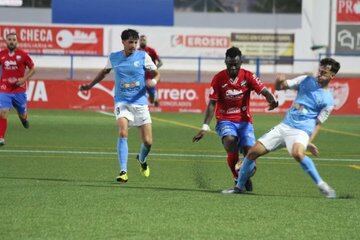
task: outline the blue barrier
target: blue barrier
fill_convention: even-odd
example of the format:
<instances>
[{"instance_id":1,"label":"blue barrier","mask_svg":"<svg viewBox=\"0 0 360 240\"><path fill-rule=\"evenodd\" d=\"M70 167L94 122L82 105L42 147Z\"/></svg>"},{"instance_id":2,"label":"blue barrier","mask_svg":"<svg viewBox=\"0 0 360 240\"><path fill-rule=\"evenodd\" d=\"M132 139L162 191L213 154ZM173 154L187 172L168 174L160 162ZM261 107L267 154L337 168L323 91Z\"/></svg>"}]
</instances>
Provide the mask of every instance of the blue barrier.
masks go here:
<instances>
[{"instance_id":1,"label":"blue barrier","mask_svg":"<svg viewBox=\"0 0 360 240\"><path fill-rule=\"evenodd\" d=\"M166 59L185 60L193 60L197 62L196 78L196 82L200 83L202 79L201 78L202 67L203 61L208 60L224 60L224 58L216 57L207 57L197 56L191 57L169 56L161 56L161 59L166 60ZM74 77L74 73L75 69L74 64L74 58L79 57L107 57L106 55L102 56L86 55L72 55L50 54L31 54L34 56L54 56L69 57L70 59L70 68L69 79L73 79ZM265 63L266 62L271 61L275 61L275 59L263 58L246 58L245 56L244 61L250 61L250 62L255 64L255 73L259 78L261 75L261 68ZM293 59L294 63L297 62L318 62L321 58L325 56L327 54L319 54L319 59Z\"/></svg>"}]
</instances>

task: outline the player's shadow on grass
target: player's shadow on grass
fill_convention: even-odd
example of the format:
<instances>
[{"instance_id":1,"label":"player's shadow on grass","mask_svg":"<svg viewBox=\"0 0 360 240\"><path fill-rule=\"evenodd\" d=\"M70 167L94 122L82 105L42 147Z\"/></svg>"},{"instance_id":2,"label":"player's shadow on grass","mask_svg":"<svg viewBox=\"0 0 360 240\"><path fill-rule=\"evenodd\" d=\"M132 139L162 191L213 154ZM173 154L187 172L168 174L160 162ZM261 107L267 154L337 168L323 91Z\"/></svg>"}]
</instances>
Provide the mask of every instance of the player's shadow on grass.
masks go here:
<instances>
[{"instance_id":1,"label":"player's shadow on grass","mask_svg":"<svg viewBox=\"0 0 360 240\"><path fill-rule=\"evenodd\" d=\"M213 193L217 193L217 195L220 191L219 190L203 189L185 188L181 188L171 187L173 188L168 187L150 186L128 186L122 185L124 186L120 186L120 187L128 189L133 189L150 190L167 191L171 191L171 192L175 191L194 192L200 192Z\"/></svg>"},{"instance_id":2,"label":"player's shadow on grass","mask_svg":"<svg viewBox=\"0 0 360 240\"><path fill-rule=\"evenodd\" d=\"M256 197L256 196L261 197L274 197L293 198L301 198L310 199L308 198L315 199L322 199L326 198L324 196L320 194L317 196L313 196L307 195L309 196L300 195L296 195L296 193L287 195L285 194L270 194L256 193L250 192L252 193L238 194L235 195L239 195L244 195ZM349 194L344 194L346 195L341 195L335 198L338 199L355 199L355 197ZM242 196L238 196L240 197ZM331 200L330 198L329 200Z\"/></svg>"},{"instance_id":3,"label":"player's shadow on grass","mask_svg":"<svg viewBox=\"0 0 360 240\"><path fill-rule=\"evenodd\" d=\"M200 192L218 194L222 194L220 189L217 190L200 188L199 189L189 188L176 188L153 186L131 186L124 184L120 184L116 182L112 181L98 180L86 180L72 179L50 178L24 177L8 177L2 176L0 179L21 180L43 181L50 182L75 183L70 186L91 187L104 188L113 187L131 189L152 190L165 191L169 191L171 192L175 191L196 192ZM235 196L240 198L248 196L255 197L257 196L262 197L283 197L290 198L288 197L301 198L324 198L321 195L317 197L311 196L290 195L278 194L269 194L255 193L251 193L241 194L228 194L228 196ZM345 194L340 196L336 199L355 199L355 197L349 194ZM98 183L104 183L101 185Z\"/></svg>"},{"instance_id":4,"label":"player's shadow on grass","mask_svg":"<svg viewBox=\"0 0 360 240\"><path fill-rule=\"evenodd\" d=\"M124 184L120 184L113 181L95 180L86 180L72 179L50 178L28 177L0 177L0 179L19 180L26 180L37 181L52 182L73 183L73 185L71 186L89 187L106 188L111 187L115 187L131 189L140 189L145 190L147 189L165 191L183 191L202 192L219 193L219 190L199 189L175 188L159 187L149 186L151 187L137 186L129 186ZM100 183L106 183L104 184L98 184Z\"/></svg>"},{"instance_id":5,"label":"player's shadow on grass","mask_svg":"<svg viewBox=\"0 0 360 240\"><path fill-rule=\"evenodd\" d=\"M48 178L30 177L0 177L0 179L4 179L21 180L25 180L42 181L58 182L71 183L82 183L86 182L107 183L113 183L113 181L95 180L88 180L70 179L52 178Z\"/></svg>"}]
</instances>

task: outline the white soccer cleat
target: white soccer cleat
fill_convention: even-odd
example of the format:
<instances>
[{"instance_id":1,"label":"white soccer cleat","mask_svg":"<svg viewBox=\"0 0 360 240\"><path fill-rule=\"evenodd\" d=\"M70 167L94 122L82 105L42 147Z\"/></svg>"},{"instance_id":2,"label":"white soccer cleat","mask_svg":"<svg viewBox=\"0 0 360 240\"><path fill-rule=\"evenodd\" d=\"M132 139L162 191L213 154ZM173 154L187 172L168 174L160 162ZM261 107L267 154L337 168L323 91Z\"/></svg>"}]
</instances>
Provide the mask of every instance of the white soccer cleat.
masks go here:
<instances>
[{"instance_id":1,"label":"white soccer cleat","mask_svg":"<svg viewBox=\"0 0 360 240\"><path fill-rule=\"evenodd\" d=\"M245 190L240 189L237 187L232 188L226 189L221 191L222 194L241 194L245 193Z\"/></svg>"},{"instance_id":2,"label":"white soccer cleat","mask_svg":"<svg viewBox=\"0 0 360 240\"><path fill-rule=\"evenodd\" d=\"M222 194L233 194L234 192L234 188L229 188L231 189L226 189L221 191Z\"/></svg>"},{"instance_id":3,"label":"white soccer cleat","mask_svg":"<svg viewBox=\"0 0 360 240\"><path fill-rule=\"evenodd\" d=\"M323 182L318 185L319 190L327 197L325 198L332 198L330 199L336 198L336 194L335 190L330 187L326 182Z\"/></svg>"},{"instance_id":4,"label":"white soccer cleat","mask_svg":"<svg viewBox=\"0 0 360 240\"><path fill-rule=\"evenodd\" d=\"M5 139L1 138L0 139L0 147L4 145L5 145Z\"/></svg>"}]
</instances>

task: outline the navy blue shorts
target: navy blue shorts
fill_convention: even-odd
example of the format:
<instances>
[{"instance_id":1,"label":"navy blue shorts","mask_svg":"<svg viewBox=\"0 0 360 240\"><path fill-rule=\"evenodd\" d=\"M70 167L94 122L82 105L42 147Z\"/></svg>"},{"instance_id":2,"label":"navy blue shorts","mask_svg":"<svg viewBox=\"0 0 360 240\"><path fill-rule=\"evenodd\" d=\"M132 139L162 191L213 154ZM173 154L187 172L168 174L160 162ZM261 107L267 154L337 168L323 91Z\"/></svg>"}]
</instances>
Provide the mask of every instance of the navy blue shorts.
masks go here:
<instances>
[{"instance_id":1,"label":"navy blue shorts","mask_svg":"<svg viewBox=\"0 0 360 240\"><path fill-rule=\"evenodd\" d=\"M18 113L22 115L26 113L27 111L27 100L26 93L0 93L0 109L10 109L14 107L18 112Z\"/></svg>"},{"instance_id":2,"label":"navy blue shorts","mask_svg":"<svg viewBox=\"0 0 360 240\"><path fill-rule=\"evenodd\" d=\"M146 87L147 93L148 91L149 96L154 97L156 96L156 87Z\"/></svg>"},{"instance_id":3,"label":"navy blue shorts","mask_svg":"<svg viewBox=\"0 0 360 240\"><path fill-rule=\"evenodd\" d=\"M255 140L254 129L252 124L248 122L241 122L223 121L219 121L216 126L216 131L218 135L222 138L226 136L234 136L238 138L238 143L239 149L241 149L246 146L250 147L254 145L255 144Z\"/></svg>"}]
</instances>

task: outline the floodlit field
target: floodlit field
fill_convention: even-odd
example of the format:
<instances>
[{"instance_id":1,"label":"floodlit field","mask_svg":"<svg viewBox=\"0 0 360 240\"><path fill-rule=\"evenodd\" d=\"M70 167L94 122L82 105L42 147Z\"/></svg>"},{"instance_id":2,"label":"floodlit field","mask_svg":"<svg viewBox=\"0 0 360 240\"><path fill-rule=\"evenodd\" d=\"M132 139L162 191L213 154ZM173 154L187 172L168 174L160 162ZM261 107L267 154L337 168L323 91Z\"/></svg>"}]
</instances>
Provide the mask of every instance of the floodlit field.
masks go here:
<instances>
[{"instance_id":1,"label":"floodlit field","mask_svg":"<svg viewBox=\"0 0 360 240\"><path fill-rule=\"evenodd\" d=\"M125 184L118 184L114 180L119 171L115 150L117 131L114 117L94 112L32 110L30 114L31 126L29 130L23 129L15 114L10 115L6 146L0 148L0 239L358 239L360 218L360 117L331 116L316 140L321 152L320 158L314 158L322 177L337 190L338 199L330 200L320 194L309 178L295 161L290 159L284 149L258 160L258 170L254 178L254 193L244 195L221 195L221 190L232 186L233 182L226 164L224 151L217 136L212 132L197 144L190 142L203 120L203 115L153 113L154 144L149 161L152 176L145 180L140 174L135 158L140 146L137 129L131 129L129 139L129 181ZM257 138L281 120L281 116L257 115L254 122Z\"/></svg>"}]
</instances>

